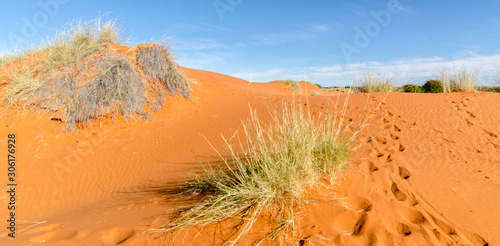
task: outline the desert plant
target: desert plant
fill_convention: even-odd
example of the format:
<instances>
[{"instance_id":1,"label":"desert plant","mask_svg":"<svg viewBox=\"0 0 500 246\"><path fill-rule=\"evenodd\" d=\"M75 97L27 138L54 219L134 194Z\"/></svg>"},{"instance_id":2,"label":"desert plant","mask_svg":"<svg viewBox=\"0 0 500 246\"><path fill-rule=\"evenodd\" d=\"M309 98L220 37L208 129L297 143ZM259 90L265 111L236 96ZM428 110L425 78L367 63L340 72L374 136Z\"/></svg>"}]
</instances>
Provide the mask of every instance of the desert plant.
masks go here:
<instances>
[{"instance_id":1,"label":"desert plant","mask_svg":"<svg viewBox=\"0 0 500 246\"><path fill-rule=\"evenodd\" d=\"M24 64L20 64L11 68L4 73L10 79L10 83L9 83L3 96L4 102L8 105L14 104L17 100L21 100L25 101L31 99L34 93L37 89L41 87L41 82L35 75L35 71L28 65Z\"/></svg>"},{"instance_id":2,"label":"desert plant","mask_svg":"<svg viewBox=\"0 0 500 246\"><path fill-rule=\"evenodd\" d=\"M285 84L289 86L292 90L293 91L299 93L301 93L302 90L300 86L297 81L289 79L285 79L280 81L281 84Z\"/></svg>"},{"instance_id":3,"label":"desert plant","mask_svg":"<svg viewBox=\"0 0 500 246\"><path fill-rule=\"evenodd\" d=\"M316 91L313 91L311 94L311 96L321 96L322 94Z\"/></svg>"},{"instance_id":4,"label":"desert plant","mask_svg":"<svg viewBox=\"0 0 500 246\"><path fill-rule=\"evenodd\" d=\"M167 227L158 230L165 231L171 231L233 219L243 221L240 233L232 243L233 244L247 233L263 211L270 211L277 226L267 235L272 237L294 229L295 207L302 202L301 198L304 194L306 185L314 183L326 176L332 179L339 178L347 164L347 160L352 148L351 144L355 134L349 136L345 133L342 119L345 112L345 107L339 112L330 112L322 119L314 119L298 105L284 105L282 109L270 109L272 121L268 124L262 123L258 117L256 112L252 110L250 120L243 125L246 140L241 153L236 151L230 140L226 140L230 157L226 158L220 155L225 166L217 168L215 172L208 171L202 176L190 181L181 188L182 193L200 198L200 203L182 208Z\"/></svg>"},{"instance_id":5,"label":"desert plant","mask_svg":"<svg viewBox=\"0 0 500 246\"><path fill-rule=\"evenodd\" d=\"M402 86L401 89L403 92L412 93L423 93L424 91L422 87L417 85L411 84L406 84Z\"/></svg>"},{"instance_id":6,"label":"desert plant","mask_svg":"<svg viewBox=\"0 0 500 246\"><path fill-rule=\"evenodd\" d=\"M470 68L464 67L453 70L453 71L449 73L445 65L435 76L441 83L443 87L443 91L446 93L456 91L473 91L477 90L478 81L479 75L480 77L481 72L479 68Z\"/></svg>"},{"instance_id":7,"label":"desert plant","mask_svg":"<svg viewBox=\"0 0 500 246\"><path fill-rule=\"evenodd\" d=\"M75 22L57 35L55 39L47 44L25 52L21 55L31 54L28 58L12 65L2 73L9 79L2 100L10 107L17 103L53 111L60 111L64 117L60 119L65 121L67 129L74 129L76 124L87 125L97 118L103 116L113 116L117 113L128 116L132 114L144 114L143 107L152 106L155 110L163 107L165 92L174 95L180 94L187 98L190 94L189 81L179 70L172 55L166 47L158 45L146 45L129 48L137 51L137 57L130 57L114 45L121 41L122 33L114 20L103 21L99 18L88 22ZM10 62L20 57L5 57L3 63Z\"/></svg>"},{"instance_id":8,"label":"desert plant","mask_svg":"<svg viewBox=\"0 0 500 246\"><path fill-rule=\"evenodd\" d=\"M323 87L319 84L315 83L314 85L321 89L323 89Z\"/></svg>"},{"instance_id":9,"label":"desert plant","mask_svg":"<svg viewBox=\"0 0 500 246\"><path fill-rule=\"evenodd\" d=\"M447 69L446 65L444 65L443 68L434 74L435 80L440 82L441 86L443 87L443 91L444 93L448 93L452 91L450 81L450 74ZM430 93L426 91L424 91L427 93Z\"/></svg>"},{"instance_id":10,"label":"desert plant","mask_svg":"<svg viewBox=\"0 0 500 246\"><path fill-rule=\"evenodd\" d=\"M188 98L191 92L188 79L180 72L175 63L172 54L163 46L149 46L141 49L137 52L136 58L138 66L143 70L148 80L153 82L156 84L156 88L165 88L171 95L175 95L179 94L186 98ZM156 92L162 95L158 98L163 98L162 90ZM164 104L161 100L160 104Z\"/></svg>"},{"instance_id":11,"label":"desert plant","mask_svg":"<svg viewBox=\"0 0 500 246\"><path fill-rule=\"evenodd\" d=\"M69 129L73 129L75 124L90 124L92 120L100 116L118 112L123 115L127 115L133 113L141 113L145 102L144 94L145 90L144 85L140 79L134 68L125 57L120 57L116 59L107 59L101 69L101 72L78 90L70 97L67 108L66 124Z\"/></svg>"},{"instance_id":12,"label":"desert plant","mask_svg":"<svg viewBox=\"0 0 500 246\"><path fill-rule=\"evenodd\" d=\"M393 92L396 88L394 84L395 82L395 76L390 74L380 72L376 73L372 70L368 69L361 72L357 75L355 75L355 82L359 87L362 92Z\"/></svg>"},{"instance_id":13,"label":"desert plant","mask_svg":"<svg viewBox=\"0 0 500 246\"><path fill-rule=\"evenodd\" d=\"M478 79L481 73L480 69L478 68L469 68L463 67L456 70L454 75L450 82L452 89L452 91L475 91L478 84Z\"/></svg>"},{"instance_id":14,"label":"desert plant","mask_svg":"<svg viewBox=\"0 0 500 246\"><path fill-rule=\"evenodd\" d=\"M440 82L442 81L434 80L428 80L422 87L425 93L442 93L444 92L442 83Z\"/></svg>"}]
</instances>

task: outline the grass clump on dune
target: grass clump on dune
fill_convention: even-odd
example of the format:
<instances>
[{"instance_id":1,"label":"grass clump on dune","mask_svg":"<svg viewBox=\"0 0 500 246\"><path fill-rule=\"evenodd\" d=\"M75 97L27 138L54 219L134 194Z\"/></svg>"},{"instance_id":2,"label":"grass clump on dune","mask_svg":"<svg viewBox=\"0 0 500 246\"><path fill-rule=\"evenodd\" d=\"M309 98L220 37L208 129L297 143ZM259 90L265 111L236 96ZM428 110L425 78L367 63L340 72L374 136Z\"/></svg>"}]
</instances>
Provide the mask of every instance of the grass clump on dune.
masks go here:
<instances>
[{"instance_id":1,"label":"grass clump on dune","mask_svg":"<svg viewBox=\"0 0 500 246\"><path fill-rule=\"evenodd\" d=\"M123 33L114 20L104 21L100 18L86 22L73 22L64 30L58 33L54 40L38 48L24 52L25 55L14 58L8 56L2 60L6 63L10 61L3 73L8 79L2 100L9 107L19 104L35 109L41 109L56 113L57 117L66 123L66 129L74 129L76 125L88 125L100 117L114 116L118 114L129 116L135 114L143 116L147 114L145 110L150 108L156 110L162 109L165 95L181 95L187 98L190 94L189 81L179 70L173 59L172 55L166 47L153 44L128 47L122 45Z\"/></svg>"},{"instance_id":2,"label":"grass clump on dune","mask_svg":"<svg viewBox=\"0 0 500 246\"><path fill-rule=\"evenodd\" d=\"M207 171L204 175L189 182L181 188L183 194L199 198L199 203L181 209L168 226L159 230L172 231L229 220L239 222L240 234L230 243L234 244L249 232L254 223L262 213L270 213L274 227L267 236L273 238L294 230L296 208L302 201L307 186L315 183L326 177L332 180L340 177L348 162L353 136L349 137L345 134L342 120L345 110L341 113L336 111L329 113L323 119L313 119L310 114L295 104L284 105L282 109L270 109L271 121L265 125L258 117L256 112L252 111L250 120L243 124L245 139L241 152L236 151L230 140L226 140L229 150L229 158L221 157L226 166L217 168L214 172Z\"/></svg>"},{"instance_id":3,"label":"grass clump on dune","mask_svg":"<svg viewBox=\"0 0 500 246\"><path fill-rule=\"evenodd\" d=\"M457 91L476 91L478 86L478 80L481 73L480 68L470 68L464 67L456 69L450 73L445 66L434 75L441 82L445 93Z\"/></svg>"},{"instance_id":4,"label":"grass clump on dune","mask_svg":"<svg viewBox=\"0 0 500 246\"><path fill-rule=\"evenodd\" d=\"M395 76L393 75L387 74L380 72L377 73L372 70L368 69L364 71L355 76L356 84L358 85L361 92L392 92L396 90L395 83Z\"/></svg>"},{"instance_id":5,"label":"grass clump on dune","mask_svg":"<svg viewBox=\"0 0 500 246\"><path fill-rule=\"evenodd\" d=\"M283 79L285 80L281 80L280 83L283 84L290 86L291 90L297 93L301 93L302 91L301 87L300 86L297 81L289 79Z\"/></svg>"}]
</instances>

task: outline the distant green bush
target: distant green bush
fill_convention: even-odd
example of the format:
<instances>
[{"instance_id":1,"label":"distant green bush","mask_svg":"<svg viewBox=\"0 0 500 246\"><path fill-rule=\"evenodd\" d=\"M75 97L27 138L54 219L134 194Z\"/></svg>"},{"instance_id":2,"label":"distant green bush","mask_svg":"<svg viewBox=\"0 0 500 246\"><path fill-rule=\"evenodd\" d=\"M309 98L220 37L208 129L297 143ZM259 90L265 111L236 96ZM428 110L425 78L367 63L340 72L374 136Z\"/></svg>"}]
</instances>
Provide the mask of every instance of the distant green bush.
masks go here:
<instances>
[{"instance_id":1,"label":"distant green bush","mask_svg":"<svg viewBox=\"0 0 500 246\"><path fill-rule=\"evenodd\" d=\"M412 93L423 93L424 91L424 89L420 86L412 84L406 84L402 86L401 89L403 92Z\"/></svg>"},{"instance_id":2,"label":"distant green bush","mask_svg":"<svg viewBox=\"0 0 500 246\"><path fill-rule=\"evenodd\" d=\"M428 80L422 87L425 93L443 93L444 91L443 86L439 80Z\"/></svg>"}]
</instances>

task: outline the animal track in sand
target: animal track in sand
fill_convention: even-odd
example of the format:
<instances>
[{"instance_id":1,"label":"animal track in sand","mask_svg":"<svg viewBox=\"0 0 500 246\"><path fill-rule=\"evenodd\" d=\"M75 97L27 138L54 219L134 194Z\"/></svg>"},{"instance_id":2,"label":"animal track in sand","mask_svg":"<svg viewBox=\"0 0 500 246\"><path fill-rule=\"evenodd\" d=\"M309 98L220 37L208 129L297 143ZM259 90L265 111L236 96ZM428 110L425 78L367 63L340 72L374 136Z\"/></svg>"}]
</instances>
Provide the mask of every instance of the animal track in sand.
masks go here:
<instances>
[{"instance_id":1,"label":"animal track in sand","mask_svg":"<svg viewBox=\"0 0 500 246\"><path fill-rule=\"evenodd\" d=\"M367 214L366 212L360 213L349 210L346 211L338 215L334 218L333 227L334 225L335 230L342 234L347 235L355 235L359 233L361 231L364 224L366 220Z\"/></svg>"},{"instance_id":2,"label":"animal track in sand","mask_svg":"<svg viewBox=\"0 0 500 246\"><path fill-rule=\"evenodd\" d=\"M456 233L455 229L450 226L442 221L437 219L433 217L432 218L432 219L434 222L445 234L450 235L456 235Z\"/></svg>"},{"instance_id":3,"label":"animal track in sand","mask_svg":"<svg viewBox=\"0 0 500 246\"><path fill-rule=\"evenodd\" d=\"M411 173L410 172L407 168L399 166L394 166L395 171L398 176L404 179L409 179L407 178L411 177Z\"/></svg>"},{"instance_id":4,"label":"animal track in sand","mask_svg":"<svg viewBox=\"0 0 500 246\"><path fill-rule=\"evenodd\" d=\"M381 157L384 155L382 154L375 148L376 149L372 149L369 154L371 157Z\"/></svg>"},{"instance_id":5,"label":"animal track in sand","mask_svg":"<svg viewBox=\"0 0 500 246\"><path fill-rule=\"evenodd\" d=\"M396 125L393 126L395 131L397 132L401 132L401 129Z\"/></svg>"},{"instance_id":6,"label":"animal track in sand","mask_svg":"<svg viewBox=\"0 0 500 246\"><path fill-rule=\"evenodd\" d=\"M485 133L494 138L497 138L499 136L497 135L492 132L485 130L484 131Z\"/></svg>"},{"instance_id":7,"label":"animal track in sand","mask_svg":"<svg viewBox=\"0 0 500 246\"><path fill-rule=\"evenodd\" d=\"M387 145L387 141L386 138L381 136L378 136L375 138L377 141L378 142L385 145L386 143Z\"/></svg>"},{"instance_id":8,"label":"animal track in sand","mask_svg":"<svg viewBox=\"0 0 500 246\"><path fill-rule=\"evenodd\" d=\"M475 118L477 117L471 112L470 111L466 111L469 115L470 117Z\"/></svg>"},{"instance_id":9,"label":"animal track in sand","mask_svg":"<svg viewBox=\"0 0 500 246\"><path fill-rule=\"evenodd\" d=\"M374 172L379 170L379 169L373 162L367 161L362 161L358 166L360 169L367 173L369 173Z\"/></svg>"},{"instance_id":10,"label":"animal track in sand","mask_svg":"<svg viewBox=\"0 0 500 246\"><path fill-rule=\"evenodd\" d=\"M390 134L390 135L393 140L397 140L400 138L396 135Z\"/></svg>"},{"instance_id":11,"label":"animal track in sand","mask_svg":"<svg viewBox=\"0 0 500 246\"><path fill-rule=\"evenodd\" d=\"M391 191L395 198L399 201L405 201L407 197L407 195L399 190L399 189L396 183L393 182L391 186Z\"/></svg>"},{"instance_id":12,"label":"animal track in sand","mask_svg":"<svg viewBox=\"0 0 500 246\"><path fill-rule=\"evenodd\" d=\"M131 227L116 227L118 228L114 228L104 231L101 233L103 242L108 244L115 245L120 244L124 242L135 235L135 229Z\"/></svg>"},{"instance_id":13,"label":"animal track in sand","mask_svg":"<svg viewBox=\"0 0 500 246\"><path fill-rule=\"evenodd\" d=\"M386 160L388 162L392 162L393 161L392 156L393 155L389 154Z\"/></svg>"},{"instance_id":14,"label":"animal track in sand","mask_svg":"<svg viewBox=\"0 0 500 246\"><path fill-rule=\"evenodd\" d=\"M406 148L404 145L400 144L399 146L399 150L400 152L404 152Z\"/></svg>"},{"instance_id":15,"label":"animal track in sand","mask_svg":"<svg viewBox=\"0 0 500 246\"><path fill-rule=\"evenodd\" d=\"M371 201L361 196L355 195L350 195L343 199L342 201L345 207L354 211L358 212L369 211L372 206L372 205Z\"/></svg>"},{"instance_id":16,"label":"animal track in sand","mask_svg":"<svg viewBox=\"0 0 500 246\"><path fill-rule=\"evenodd\" d=\"M384 223L383 224L388 231L397 235L407 236L411 234L412 233L409 226L406 225L400 222L389 219L388 219L381 221Z\"/></svg>"},{"instance_id":17,"label":"animal track in sand","mask_svg":"<svg viewBox=\"0 0 500 246\"><path fill-rule=\"evenodd\" d=\"M491 142L487 142L486 145L492 148L499 149L500 149L500 146L496 144Z\"/></svg>"},{"instance_id":18,"label":"animal track in sand","mask_svg":"<svg viewBox=\"0 0 500 246\"><path fill-rule=\"evenodd\" d=\"M392 145L390 148L390 151L393 152L404 152L406 148L406 147L401 144L394 144L396 145Z\"/></svg>"},{"instance_id":19,"label":"animal track in sand","mask_svg":"<svg viewBox=\"0 0 500 246\"><path fill-rule=\"evenodd\" d=\"M402 218L409 222L416 224L420 224L425 222L427 220L426 219L423 214L419 211L412 208L405 207L397 210L398 215Z\"/></svg>"}]
</instances>

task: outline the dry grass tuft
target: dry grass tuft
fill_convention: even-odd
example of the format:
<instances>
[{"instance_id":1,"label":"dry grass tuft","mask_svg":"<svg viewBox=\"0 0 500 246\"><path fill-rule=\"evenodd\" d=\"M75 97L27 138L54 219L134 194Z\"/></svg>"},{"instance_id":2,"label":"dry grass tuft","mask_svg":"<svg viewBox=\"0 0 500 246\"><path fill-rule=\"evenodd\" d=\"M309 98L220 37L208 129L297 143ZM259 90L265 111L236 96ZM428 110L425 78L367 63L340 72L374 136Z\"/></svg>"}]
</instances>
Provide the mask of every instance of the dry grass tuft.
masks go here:
<instances>
[{"instance_id":1,"label":"dry grass tuft","mask_svg":"<svg viewBox=\"0 0 500 246\"><path fill-rule=\"evenodd\" d=\"M434 75L441 82L443 86L444 92L447 93L455 91L476 91L478 86L478 81L481 71L479 68L470 68L464 67L453 70L451 73L447 70L446 66L442 66L444 67Z\"/></svg>"},{"instance_id":2,"label":"dry grass tuft","mask_svg":"<svg viewBox=\"0 0 500 246\"><path fill-rule=\"evenodd\" d=\"M309 112L294 104L286 104L279 108L270 108L271 120L269 124L263 124L255 111L251 111L251 119L243 124L245 139L238 147L244 149L240 152L235 151L234 139L225 140L229 151L229 157L220 156L224 165L211 171L206 170L205 174L187 182L181 189L180 194L198 198L199 202L180 209L169 225L155 231L172 232L196 226L203 226L214 222L231 221L237 223L236 229L240 232L230 244L234 244L248 233L258 218L263 213L271 213L273 228L266 237L275 239L280 235L291 232L295 229L295 224L297 208L303 201L306 186L317 183L326 178L333 181L340 177L348 163L348 157L352 149L351 145L355 135L348 136L344 129L349 126L342 125L346 107L327 112L325 117L314 119Z\"/></svg>"},{"instance_id":3,"label":"dry grass tuft","mask_svg":"<svg viewBox=\"0 0 500 246\"><path fill-rule=\"evenodd\" d=\"M154 83L153 89L158 96L159 101L155 102L162 106L165 90L172 95L181 95L186 98L189 98L191 91L189 87L189 81L179 70L174 62L174 58L164 46L151 46L140 49L137 53L136 58L138 67L142 69L148 81L150 81Z\"/></svg>"},{"instance_id":4,"label":"dry grass tuft","mask_svg":"<svg viewBox=\"0 0 500 246\"><path fill-rule=\"evenodd\" d=\"M145 96L145 86L136 72L135 69L125 57L101 61L105 63L101 67L101 72L80 88L75 91L68 102L67 109L66 124L69 129L73 129L75 124L90 124L93 119L118 112L123 115L128 116L134 113L141 114L144 106Z\"/></svg>"},{"instance_id":5,"label":"dry grass tuft","mask_svg":"<svg viewBox=\"0 0 500 246\"><path fill-rule=\"evenodd\" d=\"M3 102L9 107L21 104L29 106L33 109L43 109L58 113L66 124L66 129L75 129L76 125L87 126L100 116L113 116L117 113L127 116L135 114L144 115L143 108L150 104L147 91L151 90L156 92L153 99L154 109L162 109L165 95L164 91L168 91L172 95L179 94L187 98L190 94L189 81L179 70L174 61L171 53L165 47L154 45L138 50L137 57L130 57L114 47L122 41L123 33L114 20L104 21L100 18L86 22L74 22L56 36L54 40L45 46L22 52L17 56L7 55L1 59L1 64L7 64L31 54L27 59L11 65L5 74L9 81L6 85L6 92L2 97Z\"/></svg>"},{"instance_id":6,"label":"dry grass tuft","mask_svg":"<svg viewBox=\"0 0 500 246\"><path fill-rule=\"evenodd\" d=\"M289 85L293 92L300 93L302 92L302 90L300 86L297 81L289 79L285 79L280 81L281 84L284 84Z\"/></svg>"},{"instance_id":7,"label":"dry grass tuft","mask_svg":"<svg viewBox=\"0 0 500 246\"><path fill-rule=\"evenodd\" d=\"M355 82L359 87L360 92L394 92L396 89L395 83L396 79L395 76L388 73L384 73L380 72L377 73L372 70L368 69L361 72L354 78Z\"/></svg>"}]
</instances>

